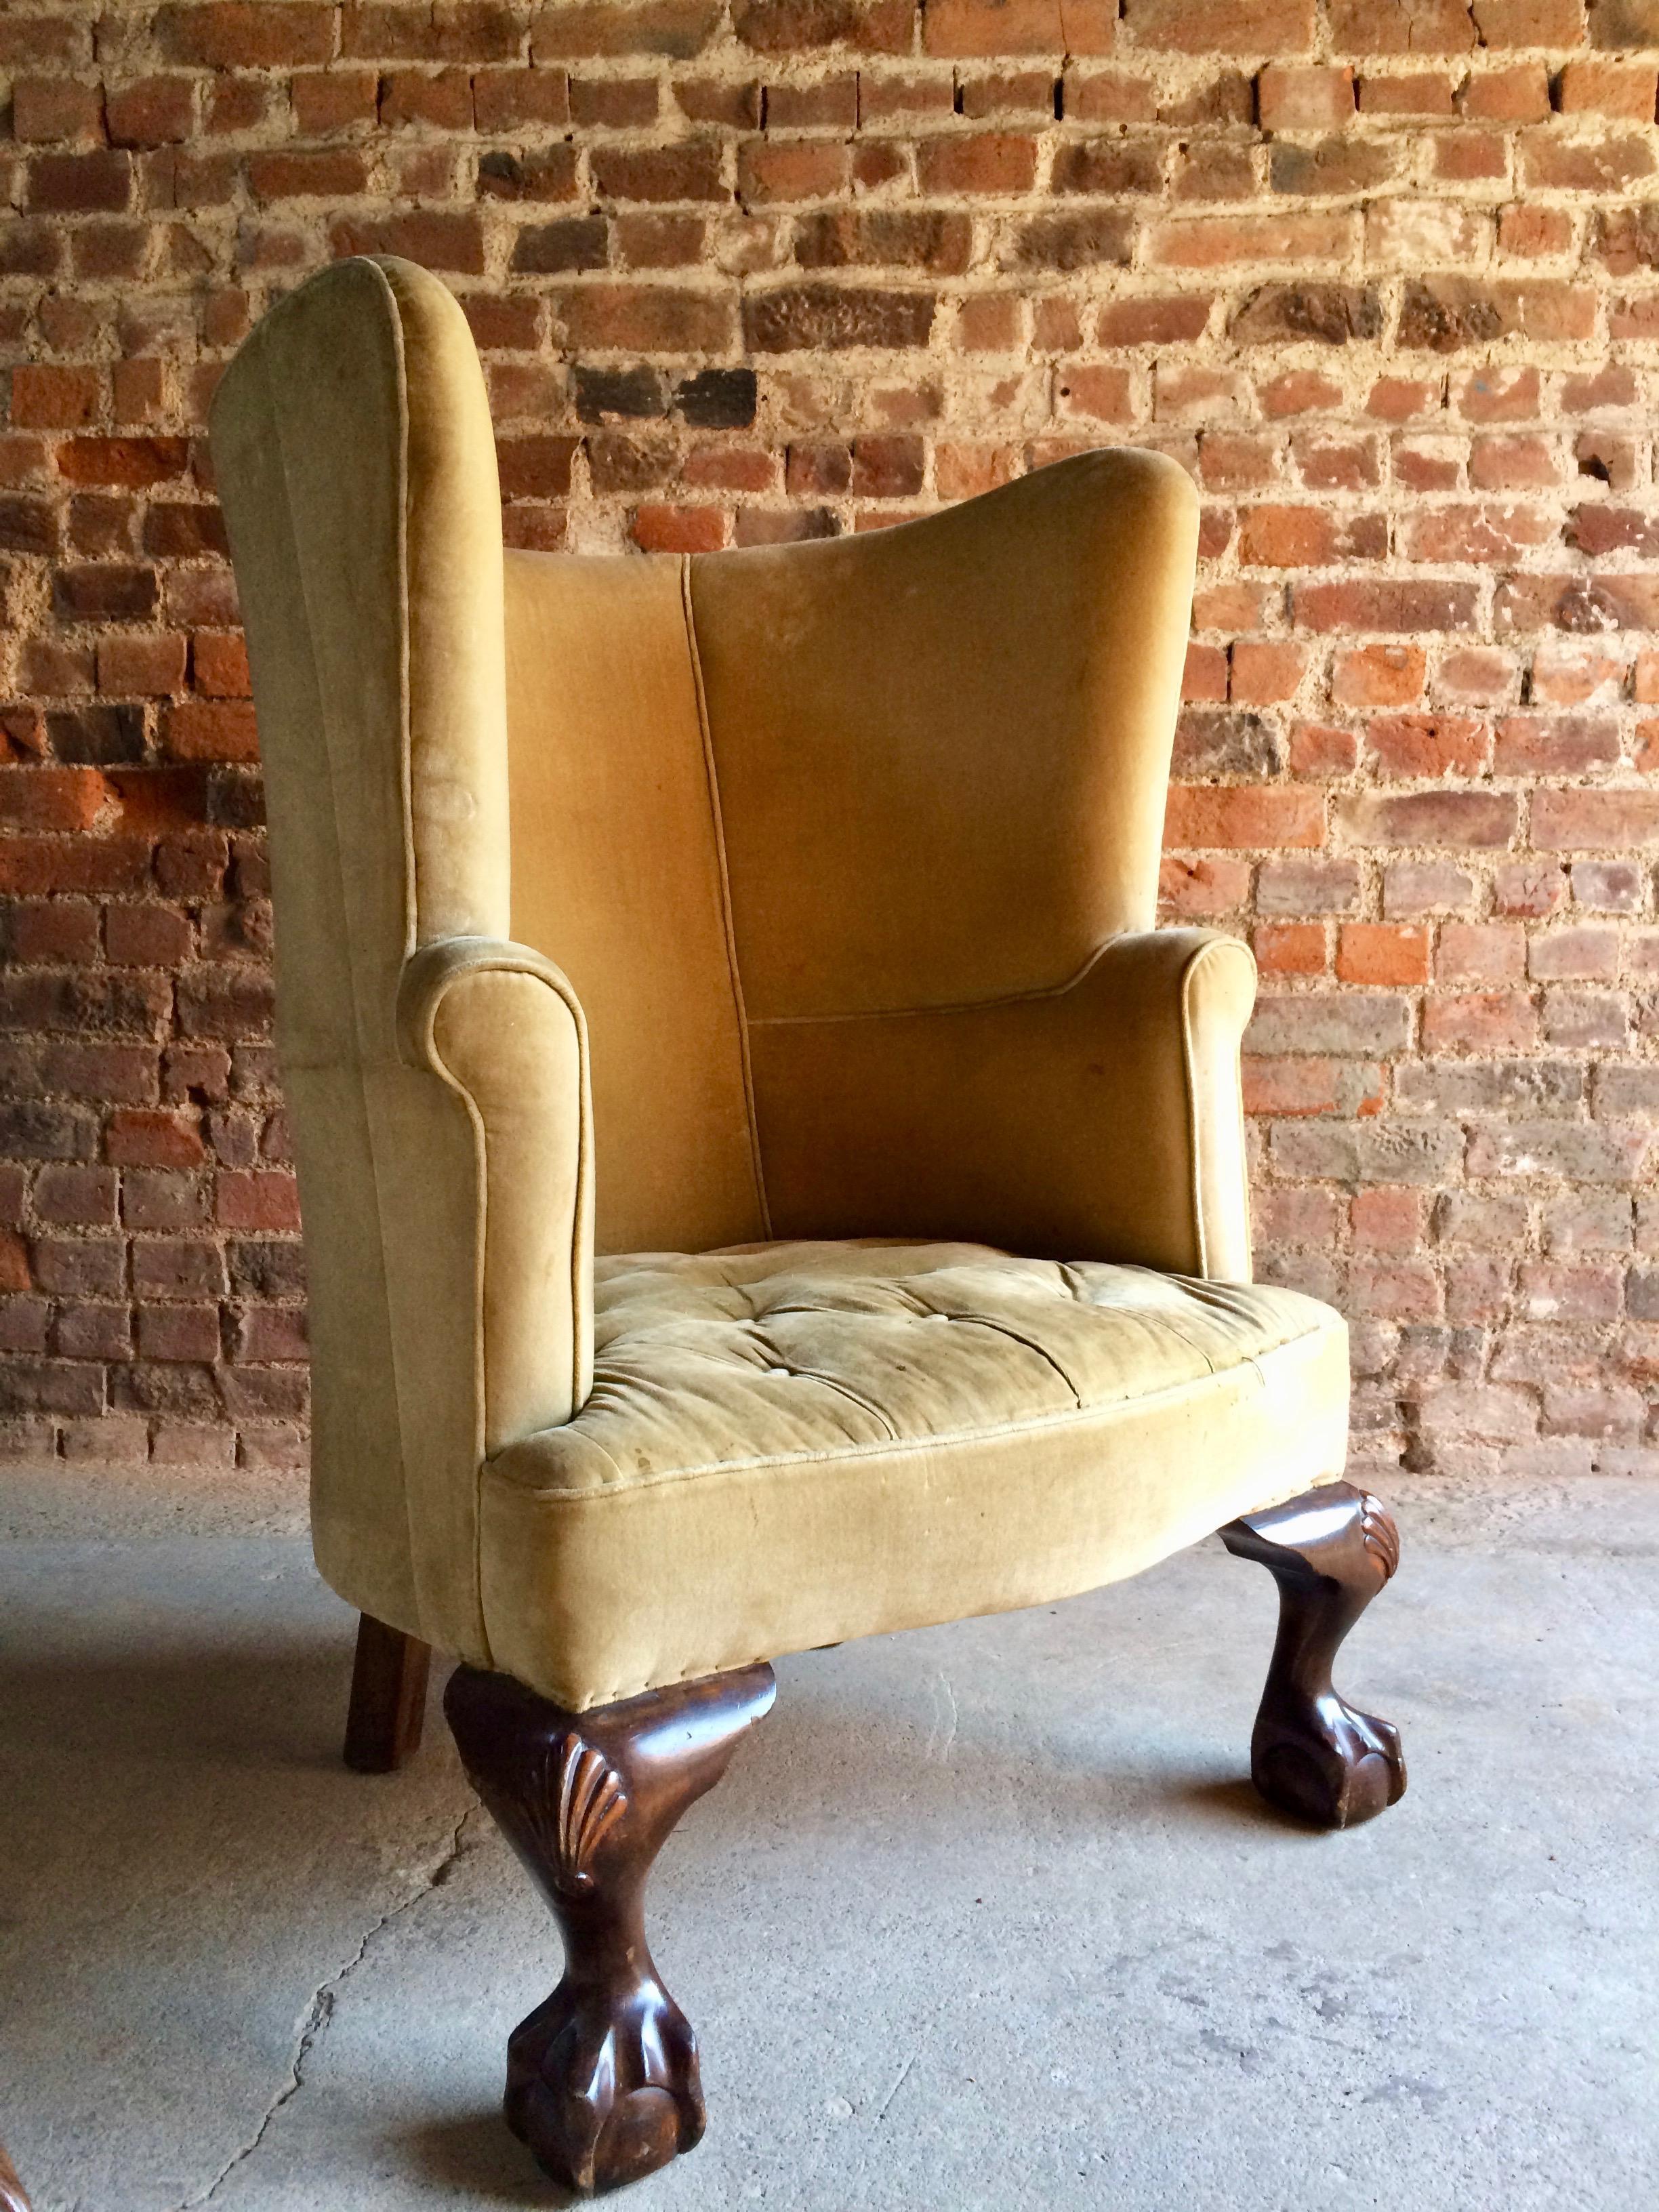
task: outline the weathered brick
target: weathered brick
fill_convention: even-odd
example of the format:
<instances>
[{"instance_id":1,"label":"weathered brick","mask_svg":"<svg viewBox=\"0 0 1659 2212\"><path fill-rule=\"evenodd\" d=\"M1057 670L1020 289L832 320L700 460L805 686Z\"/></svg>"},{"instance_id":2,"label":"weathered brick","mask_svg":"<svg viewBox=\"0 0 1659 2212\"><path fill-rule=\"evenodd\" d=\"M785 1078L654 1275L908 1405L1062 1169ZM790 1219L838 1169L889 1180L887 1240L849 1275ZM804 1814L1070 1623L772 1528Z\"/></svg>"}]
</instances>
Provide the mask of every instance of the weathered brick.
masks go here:
<instances>
[{"instance_id":1,"label":"weathered brick","mask_svg":"<svg viewBox=\"0 0 1659 2212\"><path fill-rule=\"evenodd\" d=\"M1108 54L1113 50L1118 14L1114 0L933 0L923 18L925 52L952 58L1003 54Z\"/></svg>"},{"instance_id":2,"label":"weathered brick","mask_svg":"<svg viewBox=\"0 0 1659 2212\"><path fill-rule=\"evenodd\" d=\"M1265 56L1309 52L1313 46L1316 12L1313 0L1124 0L1124 27L1135 45L1153 51Z\"/></svg>"},{"instance_id":3,"label":"weathered brick","mask_svg":"<svg viewBox=\"0 0 1659 2212\"><path fill-rule=\"evenodd\" d=\"M212 68L295 67L326 62L334 50L336 9L315 0L286 0L281 7L258 4L258 0L207 0L207 3L164 6L155 11L155 34L159 49L170 60Z\"/></svg>"},{"instance_id":4,"label":"weathered brick","mask_svg":"<svg viewBox=\"0 0 1659 2212\"><path fill-rule=\"evenodd\" d=\"M1244 786L1221 788L1175 785L1170 787L1164 825L1164 843L1176 848L1266 848L1316 846L1322 842L1324 830L1324 803L1319 794L1309 791Z\"/></svg>"},{"instance_id":5,"label":"weathered brick","mask_svg":"<svg viewBox=\"0 0 1659 2212\"><path fill-rule=\"evenodd\" d=\"M931 293L853 286L805 285L779 288L750 295L742 304L745 343L759 353L858 348L896 349L926 345L933 324L937 302Z\"/></svg>"}]
</instances>

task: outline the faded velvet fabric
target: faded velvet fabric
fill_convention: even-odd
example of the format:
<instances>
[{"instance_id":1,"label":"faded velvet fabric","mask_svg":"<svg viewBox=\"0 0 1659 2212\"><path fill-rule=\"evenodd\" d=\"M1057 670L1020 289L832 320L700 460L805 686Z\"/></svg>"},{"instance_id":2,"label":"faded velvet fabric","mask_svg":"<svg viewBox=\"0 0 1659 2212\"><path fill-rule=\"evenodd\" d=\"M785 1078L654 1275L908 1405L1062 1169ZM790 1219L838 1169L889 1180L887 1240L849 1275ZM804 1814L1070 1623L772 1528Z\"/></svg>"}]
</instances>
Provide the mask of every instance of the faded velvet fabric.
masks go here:
<instances>
[{"instance_id":1,"label":"faded velvet fabric","mask_svg":"<svg viewBox=\"0 0 1659 2212\"><path fill-rule=\"evenodd\" d=\"M935 517L866 537L681 560L504 554L489 406L465 318L439 282L404 263L351 260L321 272L274 309L238 355L215 398L212 437L249 640L270 813L281 1052L294 1113L313 1304L313 1530L323 1573L355 1605L577 1709L805 1645L1051 1599L1133 1571L1228 1518L1340 1471L1348 1397L1342 1323L1313 1300L1251 1285L1237 1050L1255 990L1249 951L1212 933L1152 929L1159 834L1193 578L1197 503L1177 465L1139 451L1088 453Z\"/></svg>"}]
</instances>

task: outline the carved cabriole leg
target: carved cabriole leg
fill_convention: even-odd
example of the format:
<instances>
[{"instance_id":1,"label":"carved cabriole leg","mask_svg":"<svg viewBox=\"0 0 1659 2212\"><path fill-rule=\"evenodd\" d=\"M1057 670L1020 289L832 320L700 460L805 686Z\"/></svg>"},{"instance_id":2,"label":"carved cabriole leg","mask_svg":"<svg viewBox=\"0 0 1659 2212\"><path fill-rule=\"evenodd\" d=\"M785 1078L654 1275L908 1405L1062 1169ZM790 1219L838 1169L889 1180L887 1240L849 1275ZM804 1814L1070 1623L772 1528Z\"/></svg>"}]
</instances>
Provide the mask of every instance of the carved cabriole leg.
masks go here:
<instances>
[{"instance_id":1,"label":"carved cabriole leg","mask_svg":"<svg viewBox=\"0 0 1659 2212\"><path fill-rule=\"evenodd\" d=\"M505 2117L552 2179L599 2194L661 2168L700 2140L705 2124L695 2036L652 1962L643 1925L644 1886L655 1856L687 1808L720 1779L743 1732L769 1709L776 1690L772 1668L763 1663L577 1714L544 1699L510 1678L462 1666L450 1679L444 1707L470 1779L552 1909L565 1942L566 1972L553 1993L510 2036Z\"/></svg>"},{"instance_id":2,"label":"carved cabriole leg","mask_svg":"<svg viewBox=\"0 0 1659 2212\"><path fill-rule=\"evenodd\" d=\"M1279 1583L1280 1614L1275 1648L1252 1740L1252 1777L1261 1795L1280 1808L1322 1827L1346 1827L1373 1817L1399 1799L1407 1784L1398 1733L1391 1724L1347 1707L1332 1686L1332 1665L1345 1637L1398 1566L1399 1540L1394 1521L1378 1499L1346 1482L1317 1488L1269 1510L1242 1516L1218 1532L1228 1550L1265 1565Z\"/></svg>"},{"instance_id":3,"label":"carved cabriole leg","mask_svg":"<svg viewBox=\"0 0 1659 2212\"><path fill-rule=\"evenodd\" d=\"M430 1658L430 1646L364 1613L360 1619L343 1755L347 1766L365 1773L390 1772L402 1766L417 1748L422 1738Z\"/></svg>"}]
</instances>

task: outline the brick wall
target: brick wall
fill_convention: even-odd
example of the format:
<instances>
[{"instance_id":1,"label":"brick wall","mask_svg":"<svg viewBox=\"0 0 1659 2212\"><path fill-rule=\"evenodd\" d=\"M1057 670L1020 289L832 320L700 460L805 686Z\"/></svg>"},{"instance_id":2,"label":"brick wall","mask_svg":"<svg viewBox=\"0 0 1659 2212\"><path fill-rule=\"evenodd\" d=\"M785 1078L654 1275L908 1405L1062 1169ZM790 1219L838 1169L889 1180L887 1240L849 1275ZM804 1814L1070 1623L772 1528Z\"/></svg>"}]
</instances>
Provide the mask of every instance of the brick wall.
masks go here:
<instances>
[{"instance_id":1,"label":"brick wall","mask_svg":"<svg viewBox=\"0 0 1659 2212\"><path fill-rule=\"evenodd\" d=\"M0 1432L14 1453L270 1463L303 1456L303 1314L294 1189L269 1037L268 929L253 722L201 422L219 367L269 301L334 253L392 250L437 269L465 302L488 364L514 543L704 549L879 526L1101 441L1156 444L1193 470L1205 500L1204 554L1169 827L1168 912L1248 934L1265 980L1248 1064L1263 1272L1330 1296L1354 1318L1360 1443L1367 1465L1636 1465L1659 1376L1659 1202L1650 1170L1659 1067L1659 545L1650 426L1659 368L1658 0L467 0L459 5L9 3L1 11L0 343L9 404L0 440L0 870L7 958L0 999Z\"/></svg>"}]
</instances>

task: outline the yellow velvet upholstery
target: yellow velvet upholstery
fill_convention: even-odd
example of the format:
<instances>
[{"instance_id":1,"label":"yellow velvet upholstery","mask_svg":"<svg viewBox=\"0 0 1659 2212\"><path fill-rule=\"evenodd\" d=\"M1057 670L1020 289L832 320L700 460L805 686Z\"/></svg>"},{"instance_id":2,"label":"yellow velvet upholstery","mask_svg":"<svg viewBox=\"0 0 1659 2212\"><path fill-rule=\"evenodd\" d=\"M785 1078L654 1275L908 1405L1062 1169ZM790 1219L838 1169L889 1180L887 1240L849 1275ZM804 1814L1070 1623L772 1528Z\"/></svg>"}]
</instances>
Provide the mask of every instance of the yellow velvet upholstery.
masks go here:
<instances>
[{"instance_id":1,"label":"yellow velvet upholstery","mask_svg":"<svg viewBox=\"0 0 1659 2212\"><path fill-rule=\"evenodd\" d=\"M465 319L438 281L400 262L348 261L316 276L266 317L222 382L211 427L252 663L271 826L281 1051L294 1114L313 1301L313 1526L322 1571L364 1610L577 1708L811 1644L1050 1599L1135 1571L1224 1520L1340 1471L1348 1393L1342 1322L1312 1300L1252 1285L1237 1052L1255 990L1249 951L1208 932L1152 929L1159 831L1191 593L1197 504L1178 466L1138 451L1085 454L943 514L869 537L679 560L503 554L489 407Z\"/></svg>"}]
</instances>

